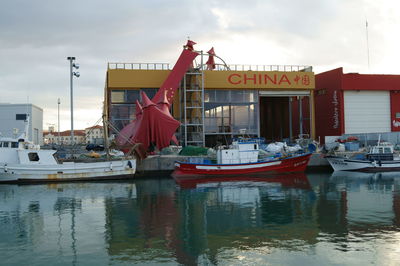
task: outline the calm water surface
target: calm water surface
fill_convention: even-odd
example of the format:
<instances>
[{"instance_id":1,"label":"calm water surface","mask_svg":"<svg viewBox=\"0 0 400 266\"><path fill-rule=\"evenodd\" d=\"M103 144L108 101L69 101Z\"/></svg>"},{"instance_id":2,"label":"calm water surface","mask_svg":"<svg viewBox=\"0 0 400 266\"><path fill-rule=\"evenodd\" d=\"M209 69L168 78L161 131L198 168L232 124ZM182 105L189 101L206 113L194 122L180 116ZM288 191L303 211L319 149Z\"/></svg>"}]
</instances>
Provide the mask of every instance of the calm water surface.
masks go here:
<instances>
[{"instance_id":1,"label":"calm water surface","mask_svg":"<svg viewBox=\"0 0 400 266\"><path fill-rule=\"evenodd\" d=\"M153 179L106 183L83 183L32 185L0 185L0 265L130 265L134 264L193 265L359 265L367 264L400 265L400 174L346 174L314 173L257 178L244 176L216 181L208 180L193 180L176 182L170 178Z\"/></svg>"}]
</instances>

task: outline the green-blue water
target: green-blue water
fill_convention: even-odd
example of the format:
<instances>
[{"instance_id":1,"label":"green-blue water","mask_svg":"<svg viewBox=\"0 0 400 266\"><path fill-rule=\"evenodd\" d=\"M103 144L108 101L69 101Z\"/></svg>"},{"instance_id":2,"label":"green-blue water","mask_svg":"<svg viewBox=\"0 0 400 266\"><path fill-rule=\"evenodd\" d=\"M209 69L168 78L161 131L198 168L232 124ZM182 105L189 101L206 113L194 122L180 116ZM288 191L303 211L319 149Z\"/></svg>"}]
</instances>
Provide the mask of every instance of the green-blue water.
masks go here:
<instances>
[{"instance_id":1,"label":"green-blue water","mask_svg":"<svg viewBox=\"0 0 400 266\"><path fill-rule=\"evenodd\" d=\"M137 180L126 182L50 184L40 185L0 185L0 265L130 265L134 264L201 265L362 265L370 264L387 265L400 265L400 174L363 174L351 173L342 175L327 173L314 173L264 178L252 178L244 176L219 181L198 183L193 182L177 184L172 178Z\"/></svg>"}]
</instances>

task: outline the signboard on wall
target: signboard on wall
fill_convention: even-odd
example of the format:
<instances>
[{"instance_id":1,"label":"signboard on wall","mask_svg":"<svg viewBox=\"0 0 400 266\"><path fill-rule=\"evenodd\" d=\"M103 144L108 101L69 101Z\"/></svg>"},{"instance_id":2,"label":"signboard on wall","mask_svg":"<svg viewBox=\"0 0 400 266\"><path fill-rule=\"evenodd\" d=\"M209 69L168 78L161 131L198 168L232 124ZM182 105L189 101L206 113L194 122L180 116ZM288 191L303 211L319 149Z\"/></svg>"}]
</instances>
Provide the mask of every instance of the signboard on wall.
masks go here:
<instances>
[{"instance_id":1,"label":"signboard on wall","mask_svg":"<svg viewBox=\"0 0 400 266\"><path fill-rule=\"evenodd\" d=\"M313 72L293 72L271 71L204 71L204 76L205 88L223 88L230 89L235 88L242 89L246 88L251 89L315 89L315 78Z\"/></svg>"}]
</instances>

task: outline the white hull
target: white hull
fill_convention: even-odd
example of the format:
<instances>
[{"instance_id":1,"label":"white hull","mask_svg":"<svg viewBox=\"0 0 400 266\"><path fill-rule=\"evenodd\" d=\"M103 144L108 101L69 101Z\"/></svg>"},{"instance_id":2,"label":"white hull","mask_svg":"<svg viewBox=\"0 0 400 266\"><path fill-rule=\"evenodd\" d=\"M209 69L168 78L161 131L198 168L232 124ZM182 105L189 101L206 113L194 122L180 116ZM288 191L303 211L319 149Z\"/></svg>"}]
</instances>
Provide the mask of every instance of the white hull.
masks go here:
<instances>
[{"instance_id":1,"label":"white hull","mask_svg":"<svg viewBox=\"0 0 400 266\"><path fill-rule=\"evenodd\" d=\"M332 167L336 171L351 171L355 170L366 171L372 171L376 172L381 171L400 171L400 160L386 161L377 162L379 161L357 160L355 160L342 157L328 156L326 158Z\"/></svg>"},{"instance_id":2,"label":"white hull","mask_svg":"<svg viewBox=\"0 0 400 266\"><path fill-rule=\"evenodd\" d=\"M136 170L136 162L135 158L130 160L121 160L101 162L80 163L68 162L60 164L38 164L34 165L30 164L8 163L0 163L0 182L35 181L57 181L78 180L103 179L126 175L131 175L133 176Z\"/></svg>"}]
</instances>

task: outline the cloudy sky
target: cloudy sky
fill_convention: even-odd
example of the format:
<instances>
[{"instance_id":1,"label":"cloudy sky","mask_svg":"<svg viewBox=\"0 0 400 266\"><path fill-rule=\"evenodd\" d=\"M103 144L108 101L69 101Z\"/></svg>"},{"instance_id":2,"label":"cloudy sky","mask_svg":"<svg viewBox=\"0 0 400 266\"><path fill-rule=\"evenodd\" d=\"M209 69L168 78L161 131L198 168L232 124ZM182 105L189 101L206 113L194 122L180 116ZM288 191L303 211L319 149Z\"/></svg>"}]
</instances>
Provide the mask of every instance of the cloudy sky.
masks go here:
<instances>
[{"instance_id":1,"label":"cloudy sky","mask_svg":"<svg viewBox=\"0 0 400 266\"><path fill-rule=\"evenodd\" d=\"M101 116L107 62L162 62L174 64L188 36L198 43L195 48L206 51L213 45L217 54L229 64L290 65L311 65L316 73L343 66L346 72L400 74L400 2L396 0L304 0L300 1L288 0L273 1L269 0L209 0L120 0L116 1L104 0L0 0L0 103L32 103L44 109L44 128L57 123L57 99L61 98L61 130L70 129L70 109L69 64L66 56L75 56L80 66L81 77L74 80L74 129L81 129L93 125ZM368 47L367 42L366 20L368 20Z\"/></svg>"}]
</instances>

